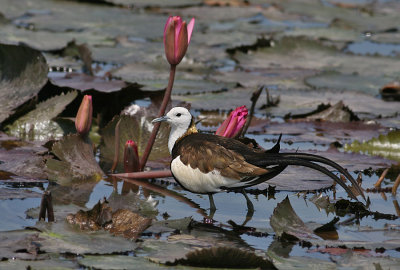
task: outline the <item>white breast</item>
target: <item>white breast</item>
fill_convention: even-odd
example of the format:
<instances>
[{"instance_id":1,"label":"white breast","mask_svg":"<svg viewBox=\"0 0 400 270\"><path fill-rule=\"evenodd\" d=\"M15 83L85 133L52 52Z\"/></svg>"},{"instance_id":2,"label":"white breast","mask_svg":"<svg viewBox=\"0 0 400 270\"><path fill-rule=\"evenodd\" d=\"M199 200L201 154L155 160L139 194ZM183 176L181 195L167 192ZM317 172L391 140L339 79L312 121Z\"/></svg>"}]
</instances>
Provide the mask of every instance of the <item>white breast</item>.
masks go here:
<instances>
[{"instance_id":1,"label":"white breast","mask_svg":"<svg viewBox=\"0 0 400 270\"><path fill-rule=\"evenodd\" d=\"M182 163L178 155L171 163L171 170L173 174L181 184L187 189L195 193L210 193L221 192L221 186L228 187L233 187L241 184L238 180L234 179L227 178L221 175L219 171L214 170L208 173L203 173L198 169L193 169L189 166Z\"/></svg>"}]
</instances>

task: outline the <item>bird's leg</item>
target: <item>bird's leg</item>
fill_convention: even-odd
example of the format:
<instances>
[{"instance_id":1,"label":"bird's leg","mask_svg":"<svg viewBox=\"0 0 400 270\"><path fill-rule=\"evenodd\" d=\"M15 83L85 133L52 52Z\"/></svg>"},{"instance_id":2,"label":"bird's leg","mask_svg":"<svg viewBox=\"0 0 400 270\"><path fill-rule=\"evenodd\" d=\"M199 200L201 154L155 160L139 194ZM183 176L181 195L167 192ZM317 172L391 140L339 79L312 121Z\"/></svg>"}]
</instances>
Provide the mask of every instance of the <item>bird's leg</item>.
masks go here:
<instances>
[{"instance_id":1,"label":"bird's leg","mask_svg":"<svg viewBox=\"0 0 400 270\"><path fill-rule=\"evenodd\" d=\"M213 195L209 193L208 195L210 204L210 212L209 217L212 219L216 211L216 207L214 202Z\"/></svg>"},{"instance_id":2,"label":"bird's leg","mask_svg":"<svg viewBox=\"0 0 400 270\"><path fill-rule=\"evenodd\" d=\"M248 198L247 194L243 188L241 191L245 198L247 203L247 211L246 218L242 225L243 226L249 221L251 220L254 213L254 208L253 204L249 198Z\"/></svg>"}]
</instances>

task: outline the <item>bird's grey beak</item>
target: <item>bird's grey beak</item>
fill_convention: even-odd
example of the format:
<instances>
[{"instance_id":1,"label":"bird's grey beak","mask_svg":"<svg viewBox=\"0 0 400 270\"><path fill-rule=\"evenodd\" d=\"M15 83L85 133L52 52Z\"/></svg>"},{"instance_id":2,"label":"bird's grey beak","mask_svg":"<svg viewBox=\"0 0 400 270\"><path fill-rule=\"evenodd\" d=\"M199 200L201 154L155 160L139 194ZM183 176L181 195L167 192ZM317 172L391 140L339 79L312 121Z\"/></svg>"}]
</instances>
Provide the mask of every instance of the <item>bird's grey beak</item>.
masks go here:
<instances>
[{"instance_id":1,"label":"bird's grey beak","mask_svg":"<svg viewBox=\"0 0 400 270\"><path fill-rule=\"evenodd\" d=\"M152 123L160 122L164 122L169 120L170 118L167 116L161 116L163 117L156 118L152 120Z\"/></svg>"}]
</instances>

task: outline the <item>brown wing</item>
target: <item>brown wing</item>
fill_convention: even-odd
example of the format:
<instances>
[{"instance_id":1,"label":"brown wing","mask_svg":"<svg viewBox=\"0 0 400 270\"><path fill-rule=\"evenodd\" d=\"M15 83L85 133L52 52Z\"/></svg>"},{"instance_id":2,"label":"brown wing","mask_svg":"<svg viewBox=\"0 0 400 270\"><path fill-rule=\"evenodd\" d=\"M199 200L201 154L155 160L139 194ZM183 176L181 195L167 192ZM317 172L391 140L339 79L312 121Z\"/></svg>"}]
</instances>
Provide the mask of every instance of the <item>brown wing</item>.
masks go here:
<instances>
[{"instance_id":1,"label":"brown wing","mask_svg":"<svg viewBox=\"0 0 400 270\"><path fill-rule=\"evenodd\" d=\"M204 141L199 142L195 140L191 143L183 143L178 151L182 162L186 165L190 165L194 169L198 168L202 173L207 173L217 168L221 173L222 176L232 178L230 179L244 180L262 175L270 172L266 169L255 166L245 161L245 158L237 152L230 150L214 142Z\"/></svg>"}]
</instances>

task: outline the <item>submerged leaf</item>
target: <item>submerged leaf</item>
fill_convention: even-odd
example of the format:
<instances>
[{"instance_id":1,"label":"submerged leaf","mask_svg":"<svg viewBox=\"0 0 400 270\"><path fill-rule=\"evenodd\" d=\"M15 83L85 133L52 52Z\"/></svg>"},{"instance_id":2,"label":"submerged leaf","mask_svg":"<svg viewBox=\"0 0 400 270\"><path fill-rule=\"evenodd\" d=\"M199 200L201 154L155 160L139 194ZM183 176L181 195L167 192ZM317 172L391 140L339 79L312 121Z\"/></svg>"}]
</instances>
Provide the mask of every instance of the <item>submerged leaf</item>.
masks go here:
<instances>
[{"instance_id":1,"label":"submerged leaf","mask_svg":"<svg viewBox=\"0 0 400 270\"><path fill-rule=\"evenodd\" d=\"M82 180L99 180L104 174L97 162L94 156L92 143L90 141L86 141L80 136L76 134L65 136L61 141L56 142L53 146L51 151L58 159L52 158L46 160L46 170L48 173L48 178L62 185L70 185L73 181Z\"/></svg>"}]
</instances>

